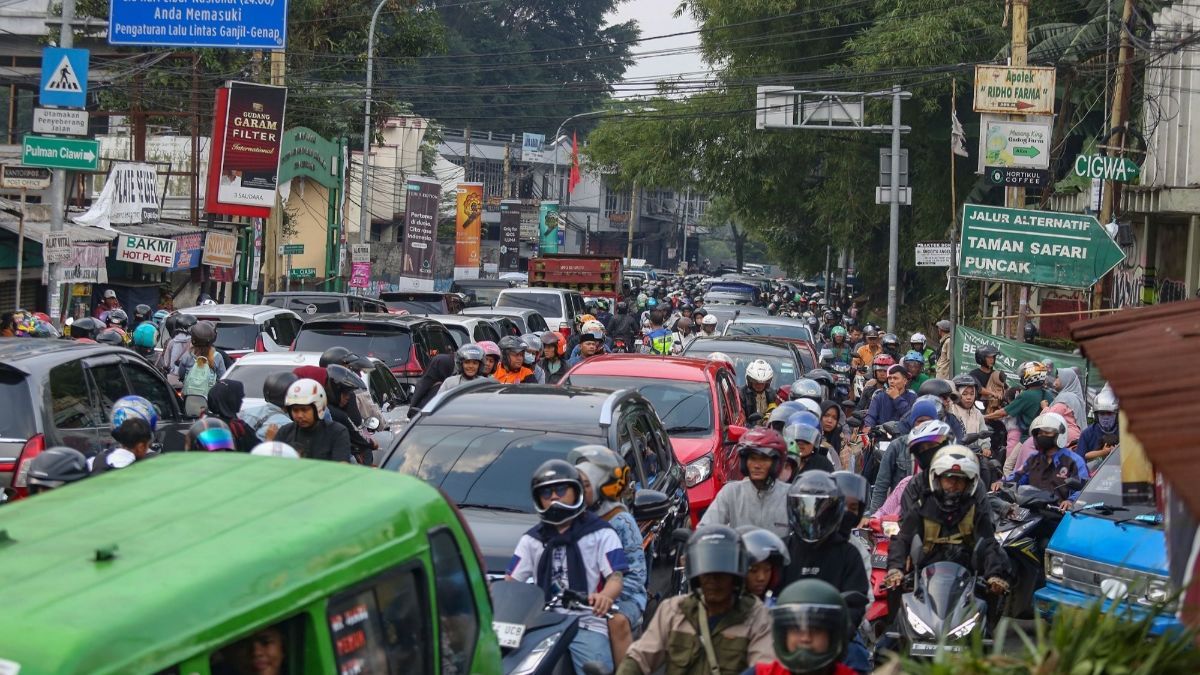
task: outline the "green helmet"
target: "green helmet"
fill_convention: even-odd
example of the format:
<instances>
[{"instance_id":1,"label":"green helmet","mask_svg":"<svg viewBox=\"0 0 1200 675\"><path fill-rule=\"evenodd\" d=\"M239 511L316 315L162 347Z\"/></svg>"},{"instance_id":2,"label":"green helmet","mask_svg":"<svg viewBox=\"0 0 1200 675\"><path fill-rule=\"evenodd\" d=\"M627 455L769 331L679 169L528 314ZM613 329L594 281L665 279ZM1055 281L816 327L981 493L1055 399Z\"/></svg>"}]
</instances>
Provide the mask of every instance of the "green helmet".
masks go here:
<instances>
[{"instance_id":1,"label":"green helmet","mask_svg":"<svg viewBox=\"0 0 1200 675\"><path fill-rule=\"evenodd\" d=\"M847 646L851 629L848 609L845 600L835 587L824 581L814 578L806 578L788 585L780 594L775 607L771 610L773 638L776 656L789 671L798 675L821 672L843 657ZM823 631L828 635L828 648L821 652L815 652L810 648L811 643L804 641L793 650L788 650L789 634L794 631L806 634Z\"/></svg>"},{"instance_id":2,"label":"green helmet","mask_svg":"<svg viewBox=\"0 0 1200 675\"><path fill-rule=\"evenodd\" d=\"M832 328L831 331L831 337L835 337L840 336L845 337L849 334L845 327L839 325Z\"/></svg>"}]
</instances>

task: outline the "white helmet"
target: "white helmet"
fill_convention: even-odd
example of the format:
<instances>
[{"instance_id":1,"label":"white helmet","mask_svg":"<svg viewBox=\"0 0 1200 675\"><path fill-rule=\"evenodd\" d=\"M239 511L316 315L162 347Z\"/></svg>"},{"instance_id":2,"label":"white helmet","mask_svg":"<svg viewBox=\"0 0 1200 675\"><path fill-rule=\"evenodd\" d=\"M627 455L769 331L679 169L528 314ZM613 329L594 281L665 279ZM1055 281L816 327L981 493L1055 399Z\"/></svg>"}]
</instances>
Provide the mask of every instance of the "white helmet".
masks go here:
<instances>
[{"instance_id":1,"label":"white helmet","mask_svg":"<svg viewBox=\"0 0 1200 675\"><path fill-rule=\"evenodd\" d=\"M1057 444L1059 448L1063 448L1067 446L1068 442L1068 432L1066 420L1061 415L1051 412L1045 412L1034 419L1030 425L1029 430L1031 434L1039 430L1054 431L1057 435Z\"/></svg>"},{"instance_id":2,"label":"white helmet","mask_svg":"<svg viewBox=\"0 0 1200 675\"><path fill-rule=\"evenodd\" d=\"M701 324L711 326L716 326L718 320L716 316L711 314L706 314L703 318Z\"/></svg>"},{"instance_id":3,"label":"white helmet","mask_svg":"<svg viewBox=\"0 0 1200 675\"><path fill-rule=\"evenodd\" d=\"M707 360L714 361L728 365L733 370L735 367L734 361L726 354L722 352L713 352L707 356Z\"/></svg>"},{"instance_id":4,"label":"white helmet","mask_svg":"<svg viewBox=\"0 0 1200 675\"><path fill-rule=\"evenodd\" d=\"M1113 413L1117 412L1118 408L1118 401L1114 393L1110 389L1105 388L1096 396L1093 408L1093 412L1098 413L1104 412Z\"/></svg>"},{"instance_id":5,"label":"white helmet","mask_svg":"<svg viewBox=\"0 0 1200 675\"><path fill-rule=\"evenodd\" d=\"M978 489L980 469L979 463L977 458L972 450L962 445L952 444L939 449L935 454L931 462L929 474L929 481L931 489L941 497L940 478L944 476L960 476L966 478L970 484L964 495L972 495Z\"/></svg>"},{"instance_id":6,"label":"white helmet","mask_svg":"<svg viewBox=\"0 0 1200 675\"><path fill-rule=\"evenodd\" d=\"M582 333L598 333L603 334L605 331L603 324L597 320L592 320L584 323L582 327Z\"/></svg>"},{"instance_id":7,"label":"white helmet","mask_svg":"<svg viewBox=\"0 0 1200 675\"><path fill-rule=\"evenodd\" d=\"M762 359L757 359L750 363L746 369L746 376L747 382L754 381L769 384L773 378L774 374L773 369L769 363Z\"/></svg>"},{"instance_id":8,"label":"white helmet","mask_svg":"<svg viewBox=\"0 0 1200 675\"><path fill-rule=\"evenodd\" d=\"M822 412L820 404L814 400L809 398L803 398L799 399L792 399L820 418L822 416Z\"/></svg>"},{"instance_id":9,"label":"white helmet","mask_svg":"<svg viewBox=\"0 0 1200 675\"><path fill-rule=\"evenodd\" d=\"M927 344L928 341L925 335L919 332L913 334L909 339L909 343L916 343Z\"/></svg>"},{"instance_id":10,"label":"white helmet","mask_svg":"<svg viewBox=\"0 0 1200 675\"><path fill-rule=\"evenodd\" d=\"M318 418L323 417L327 406L327 399L324 387L314 379L302 378L294 382L289 388L285 397L284 406L285 410L296 405L310 405L314 406Z\"/></svg>"},{"instance_id":11,"label":"white helmet","mask_svg":"<svg viewBox=\"0 0 1200 675\"><path fill-rule=\"evenodd\" d=\"M292 459L300 458L300 456L294 448L286 443L274 441L269 441L258 444L254 447L250 453L251 455L277 457Z\"/></svg>"}]
</instances>

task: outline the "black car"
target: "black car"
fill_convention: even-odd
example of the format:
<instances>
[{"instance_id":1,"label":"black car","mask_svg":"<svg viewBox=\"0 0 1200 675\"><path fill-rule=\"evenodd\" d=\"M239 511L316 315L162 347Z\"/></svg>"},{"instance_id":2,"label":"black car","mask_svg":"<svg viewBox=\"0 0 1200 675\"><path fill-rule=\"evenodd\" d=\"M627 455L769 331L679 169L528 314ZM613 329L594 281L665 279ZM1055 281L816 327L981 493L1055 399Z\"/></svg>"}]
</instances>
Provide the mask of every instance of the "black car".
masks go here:
<instances>
[{"instance_id":1,"label":"black car","mask_svg":"<svg viewBox=\"0 0 1200 675\"><path fill-rule=\"evenodd\" d=\"M165 450L182 450L187 430L194 420L183 415L181 402L163 376L138 354L122 347L43 338L0 338L0 408L5 412L0 417L0 486L24 487L21 479L13 481L14 475L42 450L53 446L69 446L89 456L114 443L110 434L109 415L114 403L123 396L134 394L147 398L157 409L159 418L157 438Z\"/></svg>"},{"instance_id":2,"label":"black car","mask_svg":"<svg viewBox=\"0 0 1200 675\"><path fill-rule=\"evenodd\" d=\"M402 310L412 314L428 315L433 314L457 314L461 312L464 304L461 298L453 293L426 292L416 291L393 291L380 293L380 301L384 303L389 310L398 311Z\"/></svg>"},{"instance_id":3,"label":"black car","mask_svg":"<svg viewBox=\"0 0 1200 675\"><path fill-rule=\"evenodd\" d=\"M788 387L812 367L808 363L812 358L786 339L739 335L720 337L698 337L692 340L683 351L682 356L700 358L706 358L714 352L724 353L733 360L739 388L746 385L745 374L747 366L755 360L760 359L767 361L774 372L773 388Z\"/></svg>"},{"instance_id":4,"label":"black car","mask_svg":"<svg viewBox=\"0 0 1200 675\"><path fill-rule=\"evenodd\" d=\"M333 313L350 312L388 313L387 304L373 298L336 292L296 291L294 292L269 292L263 297L262 304L291 310L297 313L304 322L315 316Z\"/></svg>"},{"instance_id":5,"label":"black car","mask_svg":"<svg viewBox=\"0 0 1200 675\"><path fill-rule=\"evenodd\" d=\"M439 394L414 417L387 455L382 467L418 477L441 489L463 512L480 546L489 575L503 575L520 536L538 522L529 485L535 469L549 459L566 459L572 449L585 444L601 444L621 453L632 470L635 493L633 511L648 539L647 562L652 563L650 577L651 597L673 587L674 552L670 532L689 523L689 511L682 467L676 462L668 437L649 401L635 390L608 390L540 385L507 385L479 380Z\"/></svg>"},{"instance_id":6,"label":"black car","mask_svg":"<svg viewBox=\"0 0 1200 675\"><path fill-rule=\"evenodd\" d=\"M456 350L456 343L447 329L436 320L414 315L341 313L317 317L306 322L296 336L294 351L322 352L333 346L343 346L358 355L376 358L384 362L402 384L413 385L423 373L431 358L439 354L453 354Z\"/></svg>"}]
</instances>

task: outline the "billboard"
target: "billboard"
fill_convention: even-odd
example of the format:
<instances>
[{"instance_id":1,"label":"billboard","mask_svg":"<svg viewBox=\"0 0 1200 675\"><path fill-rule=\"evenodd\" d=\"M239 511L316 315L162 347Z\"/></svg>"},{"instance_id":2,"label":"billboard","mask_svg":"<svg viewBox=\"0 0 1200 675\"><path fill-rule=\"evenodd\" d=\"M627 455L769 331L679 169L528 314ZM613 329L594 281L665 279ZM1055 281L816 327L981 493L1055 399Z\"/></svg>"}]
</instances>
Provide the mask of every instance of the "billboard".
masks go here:
<instances>
[{"instance_id":1,"label":"billboard","mask_svg":"<svg viewBox=\"0 0 1200 675\"><path fill-rule=\"evenodd\" d=\"M509 272L518 271L519 267L521 216L521 200L503 200L500 205L500 253L498 271L503 272Z\"/></svg>"},{"instance_id":2,"label":"billboard","mask_svg":"<svg viewBox=\"0 0 1200 675\"><path fill-rule=\"evenodd\" d=\"M433 285L436 251L436 237L441 188L441 182L435 178L419 177L411 177L406 182L407 196L405 214L405 228L403 254L402 277L422 281L412 287L422 290L433 290Z\"/></svg>"},{"instance_id":3,"label":"billboard","mask_svg":"<svg viewBox=\"0 0 1200 675\"><path fill-rule=\"evenodd\" d=\"M211 155L207 211L232 215L248 215L243 213L220 210L222 206L249 206L267 210L273 207L277 188L287 93L287 88L236 82L232 82L225 90L223 111L218 109L214 126L214 147L218 150Z\"/></svg>"},{"instance_id":4,"label":"billboard","mask_svg":"<svg viewBox=\"0 0 1200 675\"><path fill-rule=\"evenodd\" d=\"M559 205L558 201L542 201L539 210L539 254L558 254L560 241Z\"/></svg>"},{"instance_id":5,"label":"billboard","mask_svg":"<svg viewBox=\"0 0 1200 675\"><path fill-rule=\"evenodd\" d=\"M483 215L483 183L459 183L457 188L456 207L456 234L454 275L455 279L467 279L478 278L479 274L481 241L481 227Z\"/></svg>"}]
</instances>

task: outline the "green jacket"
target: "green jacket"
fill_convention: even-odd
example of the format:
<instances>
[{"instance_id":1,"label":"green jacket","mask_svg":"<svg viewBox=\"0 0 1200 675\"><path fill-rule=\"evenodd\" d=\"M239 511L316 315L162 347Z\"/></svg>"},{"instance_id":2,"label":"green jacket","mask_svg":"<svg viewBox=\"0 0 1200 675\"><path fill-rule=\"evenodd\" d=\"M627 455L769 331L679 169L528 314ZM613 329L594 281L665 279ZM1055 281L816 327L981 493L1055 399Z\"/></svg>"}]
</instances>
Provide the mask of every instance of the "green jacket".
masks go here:
<instances>
[{"instance_id":1,"label":"green jacket","mask_svg":"<svg viewBox=\"0 0 1200 675\"><path fill-rule=\"evenodd\" d=\"M712 675L700 640L699 617L699 600L696 594L671 597L662 603L638 640L631 646L615 675L648 675L665 666L665 675ZM774 661L770 614L763 604L753 596L743 595L730 612L723 616L712 632L714 652L722 675L738 675L754 664Z\"/></svg>"},{"instance_id":2,"label":"green jacket","mask_svg":"<svg viewBox=\"0 0 1200 675\"><path fill-rule=\"evenodd\" d=\"M910 380L908 387L911 391L917 392L922 384L930 379L930 376L922 372L917 377Z\"/></svg>"}]
</instances>

